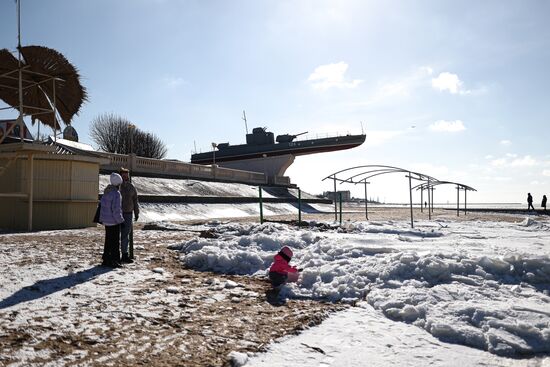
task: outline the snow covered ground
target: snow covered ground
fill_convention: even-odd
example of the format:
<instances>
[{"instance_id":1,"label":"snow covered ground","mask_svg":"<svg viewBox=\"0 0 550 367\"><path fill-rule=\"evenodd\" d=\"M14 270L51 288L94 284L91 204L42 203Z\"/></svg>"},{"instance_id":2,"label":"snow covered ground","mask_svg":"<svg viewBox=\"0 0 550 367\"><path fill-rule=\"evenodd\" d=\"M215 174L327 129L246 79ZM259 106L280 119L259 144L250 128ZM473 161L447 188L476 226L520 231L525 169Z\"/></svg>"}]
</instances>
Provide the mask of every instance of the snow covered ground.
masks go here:
<instances>
[{"instance_id":1,"label":"snow covered ground","mask_svg":"<svg viewBox=\"0 0 550 367\"><path fill-rule=\"evenodd\" d=\"M231 274L265 275L274 253L284 245L292 247L296 253L292 263L304 269L299 282L286 287L284 291L287 297L350 302L360 301L359 306L333 316L326 322L297 337L274 345L268 353L254 356L247 365L256 366L300 365L309 366L387 365L391 362L403 365L501 365L505 366L550 365L550 251L549 224L546 217L529 218L515 222L465 221L440 220L432 222L417 222L412 230L407 221L352 222L339 229L326 223L311 223L311 227L299 229L276 223L256 224L221 223L215 222L209 225L220 237L211 239L197 238L171 247L183 252L182 262L193 269ZM243 363L246 357L234 359Z\"/></svg>"},{"instance_id":2,"label":"snow covered ground","mask_svg":"<svg viewBox=\"0 0 550 367\"><path fill-rule=\"evenodd\" d=\"M254 216L259 218L259 204L248 203L238 204L196 204L174 203L142 203L140 206L140 222L163 221L207 220L211 218L250 217ZM293 214L297 216L297 209L290 204L279 204L263 203L263 210L264 216L283 215Z\"/></svg>"},{"instance_id":3,"label":"snow covered ground","mask_svg":"<svg viewBox=\"0 0 550 367\"><path fill-rule=\"evenodd\" d=\"M371 366L454 366L543 366L544 359L518 360L502 358L486 352L464 346L442 342L424 331L410 324L394 322L378 312L366 303L362 303L357 307L348 309L332 316L317 327L305 331L298 336L288 338L271 346L268 353L258 354L249 359L245 366L264 367L285 367L289 365L304 366L344 366L348 367ZM249 358L243 356L244 361Z\"/></svg>"},{"instance_id":4,"label":"snow covered ground","mask_svg":"<svg viewBox=\"0 0 550 367\"><path fill-rule=\"evenodd\" d=\"M239 183L213 182L190 179L176 179L145 177L133 177L132 181L140 195L186 196L204 196L227 197L258 197L259 193L258 186ZM298 190L290 188L288 189L281 187L264 187L262 190L262 196L266 198L278 197L282 195L298 196ZM99 192L103 192L104 188L109 184L109 175L99 175ZM302 191L302 198L306 199L317 198L308 193Z\"/></svg>"},{"instance_id":5,"label":"snow covered ground","mask_svg":"<svg viewBox=\"0 0 550 367\"><path fill-rule=\"evenodd\" d=\"M101 228L4 235L0 236L1 294L0 364L41 365L39 361L49 361L50 365L70 365L80 359L83 365L106 363L159 360L161 351L165 365L187 358L203 359L208 349L210 364L226 359L228 348L236 365L259 366L385 366L389 365L478 366L550 366L550 223L547 216L520 217L512 214L472 214L458 218L448 211L437 212L434 221L426 221L427 214L415 213L415 229L410 228L407 209L373 208L370 222L359 221L363 214L349 209L342 228L331 222L332 215L308 214L310 226L299 228L278 223L252 223L243 218L209 222L199 226L157 222L159 230L136 231L138 262L121 270L105 273L97 265L103 235ZM259 216L258 204L143 204L139 222ZM263 277L275 253L286 244L296 251L292 264L304 268L300 282L286 287L282 293L292 301L283 307L273 307L265 302ZM333 314L320 325L271 343L266 353L250 353L263 349L269 339L287 335L310 323L303 315L325 311L323 300L357 305ZM264 215L283 215L285 220L297 219L297 209L290 204L266 204ZM235 299L236 290L219 286L229 279L242 284L242 297ZM186 268L243 276L199 274ZM195 237L203 229L217 238ZM333 210L331 205L317 205L323 211ZM255 341L243 347L241 340ZM218 277L223 280L218 284L211 280ZM238 310L239 318L230 317ZM239 329L230 322L242 324ZM232 187L226 195L234 195Z\"/></svg>"},{"instance_id":6,"label":"snow covered ground","mask_svg":"<svg viewBox=\"0 0 550 367\"><path fill-rule=\"evenodd\" d=\"M146 195L158 195L203 196L235 196L254 197L258 196L258 190L257 186L235 183L212 182L189 179L173 179L146 177L133 177L132 182L136 187L139 194ZM109 175L99 175L99 189L101 193L109 183ZM271 197L268 193L264 193L264 196Z\"/></svg>"},{"instance_id":7,"label":"snow covered ground","mask_svg":"<svg viewBox=\"0 0 550 367\"><path fill-rule=\"evenodd\" d=\"M185 196L193 197L197 196L216 197L245 197L256 198L259 194L258 186L236 183L210 182L187 179L174 179L143 177L133 177L132 181L140 195ZM259 204L253 203L209 204L167 203L140 203L140 222L161 221L174 221L205 220L213 218L229 218L259 216ZM297 208L291 204L271 203L263 203L263 212L265 216L297 214ZM283 195L298 196L296 189L289 189L287 193L285 188L264 188L261 195L265 198L274 198ZM303 204L303 211L332 211L334 206L326 204ZM109 175L99 175L99 192L102 193L109 182ZM302 191L302 199L310 199L315 197Z\"/></svg>"},{"instance_id":8,"label":"snow covered ground","mask_svg":"<svg viewBox=\"0 0 550 367\"><path fill-rule=\"evenodd\" d=\"M167 245L190 239L199 234L200 226L187 226L187 231L145 229L140 224L134 233L136 261L117 270L100 266L104 234L102 226L72 230L0 234L0 366L14 367L73 366L223 366L230 351L250 352L259 350L272 339L295 333L306 325L318 324L331 312L346 308L341 305L310 301L290 302L284 309L266 304L264 294L268 284L263 280L250 277L216 275L184 269L178 259L178 253L168 249ZM284 318L285 324L273 325Z\"/></svg>"}]
</instances>

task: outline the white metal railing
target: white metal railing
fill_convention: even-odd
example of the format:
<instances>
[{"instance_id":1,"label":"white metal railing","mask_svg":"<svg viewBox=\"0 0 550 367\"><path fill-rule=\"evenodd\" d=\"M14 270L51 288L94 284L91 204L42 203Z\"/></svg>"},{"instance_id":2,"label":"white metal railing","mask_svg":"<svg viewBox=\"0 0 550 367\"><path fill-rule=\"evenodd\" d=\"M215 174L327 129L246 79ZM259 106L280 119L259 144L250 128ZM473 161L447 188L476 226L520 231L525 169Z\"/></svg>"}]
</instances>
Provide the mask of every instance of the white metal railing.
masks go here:
<instances>
[{"instance_id":1,"label":"white metal railing","mask_svg":"<svg viewBox=\"0 0 550 367\"><path fill-rule=\"evenodd\" d=\"M129 155L124 155L112 153L102 153L100 155L109 159L109 163L100 165L102 169L115 171L123 167L128 169L135 174L159 174L177 177L202 178L258 184L263 184L267 183L266 176L262 173L240 170L219 167L215 165L208 166L176 161L169 161L142 157L138 157L133 154ZM280 184L291 184L289 178L287 183L282 183L287 181L283 179Z\"/></svg>"},{"instance_id":2,"label":"white metal railing","mask_svg":"<svg viewBox=\"0 0 550 367\"><path fill-rule=\"evenodd\" d=\"M302 135L297 136L293 141L295 142L300 141L316 139L342 137L352 135L349 131L345 132L329 132L313 133L309 133Z\"/></svg>"}]
</instances>

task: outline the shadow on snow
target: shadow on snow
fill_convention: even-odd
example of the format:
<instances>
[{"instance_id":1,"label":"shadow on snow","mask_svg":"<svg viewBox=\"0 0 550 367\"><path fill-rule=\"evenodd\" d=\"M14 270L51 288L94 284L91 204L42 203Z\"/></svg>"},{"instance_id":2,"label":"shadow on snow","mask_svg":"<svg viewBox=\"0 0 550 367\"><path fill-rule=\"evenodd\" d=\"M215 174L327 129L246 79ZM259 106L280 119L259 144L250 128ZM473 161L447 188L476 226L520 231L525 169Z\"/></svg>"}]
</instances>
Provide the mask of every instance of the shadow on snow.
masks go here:
<instances>
[{"instance_id":1,"label":"shadow on snow","mask_svg":"<svg viewBox=\"0 0 550 367\"><path fill-rule=\"evenodd\" d=\"M97 276L111 271L113 269L97 265L88 269L56 278L41 280L37 281L33 285L25 287L14 293L0 302L0 309L6 308L25 302L36 300L62 290L84 283L93 279Z\"/></svg>"}]
</instances>

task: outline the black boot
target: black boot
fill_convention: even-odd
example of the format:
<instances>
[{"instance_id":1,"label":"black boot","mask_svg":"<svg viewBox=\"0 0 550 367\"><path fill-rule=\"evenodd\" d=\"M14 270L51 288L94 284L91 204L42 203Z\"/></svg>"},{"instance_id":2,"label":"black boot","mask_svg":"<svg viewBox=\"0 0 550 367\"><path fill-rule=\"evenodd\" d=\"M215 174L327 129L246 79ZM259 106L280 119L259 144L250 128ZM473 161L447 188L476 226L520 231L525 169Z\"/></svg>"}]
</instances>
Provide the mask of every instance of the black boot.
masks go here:
<instances>
[{"instance_id":1,"label":"black boot","mask_svg":"<svg viewBox=\"0 0 550 367\"><path fill-rule=\"evenodd\" d=\"M101 265L101 266L108 267L112 267L112 263L111 262L107 260L103 260L103 261Z\"/></svg>"},{"instance_id":2,"label":"black boot","mask_svg":"<svg viewBox=\"0 0 550 367\"><path fill-rule=\"evenodd\" d=\"M121 262L124 263L132 263L135 261L133 260L129 257L128 253L123 253L122 256Z\"/></svg>"}]
</instances>

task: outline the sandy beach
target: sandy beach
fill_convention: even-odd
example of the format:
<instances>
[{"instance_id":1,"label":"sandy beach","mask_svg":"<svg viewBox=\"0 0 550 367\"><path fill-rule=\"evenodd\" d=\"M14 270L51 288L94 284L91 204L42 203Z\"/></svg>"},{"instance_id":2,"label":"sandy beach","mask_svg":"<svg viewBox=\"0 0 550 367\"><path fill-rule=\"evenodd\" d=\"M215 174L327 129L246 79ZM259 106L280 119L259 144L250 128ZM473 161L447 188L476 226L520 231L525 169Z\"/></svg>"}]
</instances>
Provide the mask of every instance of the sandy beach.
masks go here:
<instances>
[{"instance_id":1,"label":"sandy beach","mask_svg":"<svg viewBox=\"0 0 550 367\"><path fill-rule=\"evenodd\" d=\"M440 221L492 221L513 222L522 221L527 215L515 214L491 212L470 212L464 213L463 209L460 211L458 217L456 210L442 209L435 208L431 215L431 220L435 222ZM375 221L383 220L410 221L411 212L409 208L405 207L400 208L392 207L368 207L368 220ZM364 208L355 205L352 207L344 207L342 213L342 222L359 221L367 221ZM320 213L302 213L301 220L310 221L339 222L340 218L339 211L335 217L334 211ZM296 209L296 215L290 214L265 216L268 221L298 221L298 213ZM430 221L427 209L421 210L417 208L413 208L413 221ZM231 218L231 221L259 221L259 217L242 217L240 218ZM544 220L548 220L548 216L534 214L528 216ZM229 220L226 218L217 218L223 221ZM190 223L197 223L197 221L190 221Z\"/></svg>"},{"instance_id":2,"label":"sandy beach","mask_svg":"<svg viewBox=\"0 0 550 367\"><path fill-rule=\"evenodd\" d=\"M269 286L267 280L246 276L226 275L185 269L180 262L180 254L167 247L209 234L193 221L179 223L189 230L152 230L140 223L135 227L136 262L116 270L100 267L104 231L102 227L74 230L0 234L0 270L2 282L0 301L0 364L7 366L70 366L75 365L98 366L112 365L121 366L147 365L164 366L229 366L228 354L232 351L247 353L263 351L273 341L286 335L292 335L321 322L334 311L350 308L350 304L290 299L283 308L266 303L265 292ZM522 222L525 216L485 213L473 213L456 217L456 212L437 209L433 215L433 222L471 221L473 227L477 221ZM408 209L373 208L369 212L370 219L380 221L408 221L410 213ZM302 220L332 222L335 216L331 214L303 214ZM343 212L343 222L363 221L364 213ZM260 218L219 218L224 222L245 223L258 222ZM298 219L293 214L266 218L272 221L290 221ZM429 215L415 211L415 220L427 221Z\"/></svg>"}]
</instances>

